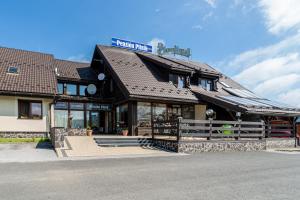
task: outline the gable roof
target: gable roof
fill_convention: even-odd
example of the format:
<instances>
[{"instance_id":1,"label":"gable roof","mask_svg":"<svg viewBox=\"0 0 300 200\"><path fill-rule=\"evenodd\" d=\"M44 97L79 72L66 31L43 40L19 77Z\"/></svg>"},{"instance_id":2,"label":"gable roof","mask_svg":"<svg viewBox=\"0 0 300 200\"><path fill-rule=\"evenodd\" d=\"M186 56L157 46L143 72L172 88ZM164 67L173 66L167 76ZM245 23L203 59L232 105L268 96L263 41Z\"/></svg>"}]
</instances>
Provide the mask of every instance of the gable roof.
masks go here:
<instances>
[{"instance_id":1,"label":"gable roof","mask_svg":"<svg viewBox=\"0 0 300 200\"><path fill-rule=\"evenodd\" d=\"M35 52L16 49L3 47L0 47L0 93L33 93L45 96L49 96L53 95L56 91L56 79L52 62L54 58L49 54ZM13 66L18 68L18 73L14 74L8 73L8 68Z\"/></svg>"},{"instance_id":2,"label":"gable roof","mask_svg":"<svg viewBox=\"0 0 300 200\"><path fill-rule=\"evenodd\" d=\"M175 101L198 102L198 100L194 94L187 88L179 89L172 84L168 82L163 81L157 74L154 67L146 63L134 52L124 49L123 49L98 45L96 46L105 59L111 68L111 69L120 80L120 82L126 91L129 97L137 98L141 97L146 98L154 98L167 99Z\"/></svg>"},{"instance_id":3,"label":"gable roof","mask_svg":"<svg viewBox=\"0 0 300 200\"><path fill-rule=\"evenodd\" d=\"M54 62L58 72L59 76L56 77L59 79L64 79L81 80L94 81L98 81L97 76L93 70L90 66L90 63L77 62L73 61L69 61L57 59Z\"/></svg>"}]
</instances>

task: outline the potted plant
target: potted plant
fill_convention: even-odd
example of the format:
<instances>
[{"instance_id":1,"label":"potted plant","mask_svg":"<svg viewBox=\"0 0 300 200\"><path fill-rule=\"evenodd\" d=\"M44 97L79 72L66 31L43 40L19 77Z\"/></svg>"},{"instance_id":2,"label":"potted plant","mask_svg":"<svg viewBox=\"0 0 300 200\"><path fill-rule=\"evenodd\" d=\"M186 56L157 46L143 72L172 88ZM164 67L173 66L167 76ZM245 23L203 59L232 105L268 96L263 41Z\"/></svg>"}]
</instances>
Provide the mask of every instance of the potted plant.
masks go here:
<instances>
[{"instance_id":1,"label":"potted plant","mask_svg":"<svg viewBox=\"0 0 300 200\"><path fill-rule=\"evenodd\" d=\"M122 134L123 136L127 136L128 134L128 128L123 128L122 130Z\"/></svg>"},{"instance_id":2,"label":"potted plant","mask_svg":"<svg viewBox=\"0 0 300 200\"><path fill-rule=\"evenodd\" d=\"M93 131L89 125L87 128L87 136L92 136L92 133Z\"/></svg>"}]
</instances>

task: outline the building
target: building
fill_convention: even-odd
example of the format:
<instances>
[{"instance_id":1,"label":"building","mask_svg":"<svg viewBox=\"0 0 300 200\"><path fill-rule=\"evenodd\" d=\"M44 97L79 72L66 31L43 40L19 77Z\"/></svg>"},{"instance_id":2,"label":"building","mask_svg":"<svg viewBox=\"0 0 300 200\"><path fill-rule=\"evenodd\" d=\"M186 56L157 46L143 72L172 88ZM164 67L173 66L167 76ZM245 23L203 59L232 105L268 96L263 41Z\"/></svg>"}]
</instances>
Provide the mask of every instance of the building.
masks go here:
<instances>
[{"instance_id":1,"label":"building","mask_svg":"<svg viewBox=\"0 0 300 200\"><path fill-rule=\"evenodd\" d=\"M51 128L56 127L83 130L91 128L94 134L121 134L121 130L128 130L128 135L151 135L151 124L153 120L174 120L180 116L186 119L207 119L206 112L209 108L215 112L214 119L233 120L239 118L252 121L263 120L267 123L273 119L292 120L294 116L300 116L300 109L295 108L259 97L233 80L206 64L197 62L173 59L142 52L136 52L120 48L96 45L91 63L82 63L56 59L53 55L9 48L0 47L0 136L5 137L37 137L48 134ZM102 77L98 77L100 73Z\"/></svg>"}]
</instances>

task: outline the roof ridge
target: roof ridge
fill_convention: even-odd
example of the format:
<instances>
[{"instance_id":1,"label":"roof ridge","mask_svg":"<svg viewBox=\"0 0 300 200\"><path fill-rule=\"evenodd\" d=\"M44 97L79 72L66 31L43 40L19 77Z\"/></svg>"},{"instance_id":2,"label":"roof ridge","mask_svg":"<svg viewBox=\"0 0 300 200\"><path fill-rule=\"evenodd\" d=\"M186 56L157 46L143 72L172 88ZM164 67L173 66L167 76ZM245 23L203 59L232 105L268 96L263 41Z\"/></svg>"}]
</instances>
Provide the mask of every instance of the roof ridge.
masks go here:
<instances>
[{"instance_id":1,"label":"roof ridge","mask_svg":"<svg viewBox=\"0 0 300 200\"><path fill-rule=\"evenodd\" d=\"M21 49L10 47L0 46L0 48L13 50L26 52L31 53L42 54L50 56L54 58L55 58L53 54L49 53L40 52L36 51L29 50Z\"/></svg>"},{"instance_id":2,"label":"roof ridge","mask_svg":"<svg viewBox=\"0 0 300 200\"><path fill-rule=\"evenodd\" d=\"M70 60L60 59L54 58L55 61L59 61L68 62L80 64L90 64L90 62L86 62L76 61Z\"/></svg>"}]
</instances>

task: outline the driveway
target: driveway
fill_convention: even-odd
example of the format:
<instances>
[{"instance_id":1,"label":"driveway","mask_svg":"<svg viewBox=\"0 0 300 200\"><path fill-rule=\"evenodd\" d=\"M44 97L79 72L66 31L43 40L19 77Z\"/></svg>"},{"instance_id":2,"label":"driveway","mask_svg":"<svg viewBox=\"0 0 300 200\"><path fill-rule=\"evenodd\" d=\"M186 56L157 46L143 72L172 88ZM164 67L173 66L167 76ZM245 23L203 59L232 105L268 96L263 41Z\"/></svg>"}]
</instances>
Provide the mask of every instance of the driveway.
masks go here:
<instances>
[{"instance_id":1,"label":"driveway","mask_svg":"<svg viewBox=\"0 0 300 200\"><path fill-rule=\"evenodd\" d=\"M11 200L30 200L51 199L80 200L84 199L91 200L185 200L258 200L291 200L300 199L300 154L289 154L262 152L229 152L227 153L204 153L196 155L182 156L130 158L86 160L31 163L8 163L0 165L0 199Z\"/></svg>"},{"instance_id":2,"label":"driveway","mask_svg":"<svg viewBox=\"0 0 300 200\"><path fill-rule=\"evenodd\" d=\"M49 161L58 160L58 159L50 143L45 142L43 143L29 143L7 144L0 144L0 162L26 162Z\"/></svg>"}]
</instances>

